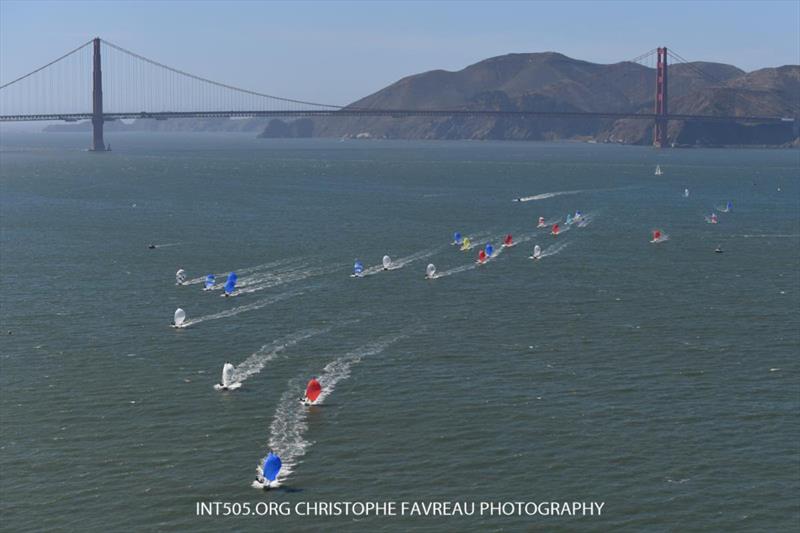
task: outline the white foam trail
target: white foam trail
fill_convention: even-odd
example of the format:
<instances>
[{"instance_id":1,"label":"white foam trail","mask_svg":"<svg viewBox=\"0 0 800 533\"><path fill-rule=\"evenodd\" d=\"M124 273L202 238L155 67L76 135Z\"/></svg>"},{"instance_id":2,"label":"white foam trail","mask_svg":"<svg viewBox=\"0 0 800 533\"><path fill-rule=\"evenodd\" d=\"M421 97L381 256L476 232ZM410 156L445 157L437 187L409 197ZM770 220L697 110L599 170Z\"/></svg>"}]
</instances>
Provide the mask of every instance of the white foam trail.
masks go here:
<instances>
[{"instance_id":1,"label":"white foam trail","mask_svg":"<svg viewBox=\"0 0 800 533\"><path fill-rule=\"evenodd\" d=\"M436 279L452 275L471 270L477 267L479 265L476 263L472 263L470 264L464 265L436 273L431 279Z\"/></svg>"},{"instance_id":2,"label":"white foam trail","mask_svg":"<svg viewBox=\"0 0 800 533\"><path fill-rule=\"evenodd\" d=\"M157 248L163 248L176 246L182 244L181 242L175 242L175 243L155 244L153 245Z\"/></svg>"},{"instance_id":3,"label":"white foam trail","mask_svg":"<svg viewBox=\"0 0 800 533\"><path fill-rule=\"evenodd\" d=\"M540 259L546 257L555 255L559 253L569 245L569 243L558 243L553 245L552 245L547 248L542 250L540 257Z\"/></svg>"},{"instance_id":4,"label":"white foam trail","mask_svg":"<svg viewBox=\"0 0 800 533\"><path fill-rule=\"evenodd\" d=\"M269 361L273 360L288 348L293 346L304 340L319 334L326 333L330 331L333 327L327 327L323 328L312 328L299 331L264 345L260 349L253 353L242 362L235 366L232 375L232 383L242 383L251 376L259 373Z\"/></svg>"},{"instance_id":5,"label":"white foam trail","mask_svg":"<svg viewBox=\"0 0 800 533\"><path fill-rule=\"evenodd\" d=\"M391 266L386 270L396 270L402 268L407 265L419 260L425 259L432 256L444 248L440 246L417 252L408 256L397 259L392 261ZM383 265L381 264L364 269L363 276L373 275L383 271Z\"/></svg>"},{"instance_id":6,"label":"white foam trail","mask_svg":"<svg viewBox=\"0 0 800 533\"><path fill-rule=\"evenodd\" d=\"M662 232L661 236L657 239L653 239L649 242L656 244L664 242L669 240L669 235Z\"/></svg>"},{"instance_id":7,"label":"white foam trail","mask_svg":"<svg viewBox=\"0 0 800 533\"><path fill-rule=\"evenodd\" d=\"M238 275L243 275L281 266L291 263L295 263L301 260L298 258L291 258L287 259L283 259L251 267L240 269L233 269L232 271L237 272ZM185 282L185 285L204 283L207 275L208 274L195 278L193 278ZM223 277L227 277L230 271L214 275L218 278Z\"/></svg>"},{"instance_id":8,"label":"white foam trail","mask_svg":"<svg viewBox=\"0 0 800 533\"><path fill-rule=\"evenodd\" d=\"M587 190L571 190L569 191L561 191L542 193L537 195L519 198L518 201L522 202L537 201L546 199L558 196L576 194L581 193Z\"/></svg>"},{"instance_id":9,"label":"white foam trail","mask_svg":"<svg viewBox=\"0 0 800 533\"><path fill-rule=\"evenodd\" d=\"M259 309L276 302L294 297L304 293L298 291L280 294L264 299L245 305L236 307L223 311L209 315L203 316L185 321L182 327L187 327L207 321L231 317L239 314L245 312Z\"/></svg>"},{"instance_id":10,"label":"white foam trail","mask_svg":"<svg viewBox=\"0 0 800 533\"><path fill-rule=\"evenodd\" d=\"M293 282L300 281L313 277L328 274L346 268L341 266L329 267L331 268L319 267L306 270L299 270L294 272L290 272L283 276L276 276L261 283L249 287L245 286L244 288L235 290L233 296L244 294L248 294L271 288Z\"/></svg>"},{"instance_id":11,"label":"white foam trail","mask_svg":"<svg viewBox=\"0 0 800 533\"><path fill-rule=\"evenodd\" d=\"M800 234L736 234L731 237L754 238L796 238L800 237Z\"/></svg>"},{"instance_id":12,"label":"white foam trail","mask_svg":"<svg viewBox=\"0 0 800 533\"><path fill-rule=\"evenodd\" d=\"M308 429L307 417L308 407L299 402L305 378L290 379L287 391L282 395L270 428L269 447L281 457L282 468L277 481L282 482L289 477L313 442L306 440L305 435ZM326 365L318 379L322 387L322 391L314 405L321 405L333 391L338 383L350 376L352 366L356 365L365 357L379 353L398 340L407 335L403 334L397 336L385 338L357 349L338 358ZM257 466L257 474L260 475L265 456L261 460Z\"/></svg>"}]
</instances>

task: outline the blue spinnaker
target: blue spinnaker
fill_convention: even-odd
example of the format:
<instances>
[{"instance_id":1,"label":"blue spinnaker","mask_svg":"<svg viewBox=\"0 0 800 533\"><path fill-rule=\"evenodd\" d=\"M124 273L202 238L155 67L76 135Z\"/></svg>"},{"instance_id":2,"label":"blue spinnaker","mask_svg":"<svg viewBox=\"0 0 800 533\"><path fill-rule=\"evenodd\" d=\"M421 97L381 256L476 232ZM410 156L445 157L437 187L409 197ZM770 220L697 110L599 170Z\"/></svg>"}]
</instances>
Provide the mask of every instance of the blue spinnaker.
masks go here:
<instances>
[{"instance_id":1,"label":"blue spinnaker","mask_svg":"<svg viewBox=\"0 0 800 533\"><path fill-rule=\"evenodd\" d=\"M263 472L263 476L270 481L275 481L280 470L282 465L280 458L274 453L270 452L265 460L262 468Z\"/></svg>"},{"instance_id":2,"label":"blue spinnaker","mask_svg":"<svg viewBox=\"0 0 800 533\"><path fill-rule=\"evenodd\" d=\"M462 240L462 235L459 233L461 232L455 232L454 235L454 243L459 244L461 244Z\"/></svg>"},{"instance_id":3,"label":"blue spinnaker","mask_svg":"<svg viewBox=\"0 0 800 533\"><path fill-rule=\"evenodd\" d=\"M235 272L231 272L228 276L227 280L229 281L227 282L233 281L234 285L237 282L238 278L237 274Z\"/></svg>"},{"instance_id":4,"label":"blue spinnaker","mask_svg":"<svg viewBox=\"0 0 800 533\"><path fill-rule=\"evenodd\" d=\"M354 274L360 274L362 273L364 269L363 265L360 261L356 260L354 266Z\"/></svg>"},{"instance_id":5,"label":"blue spinnaker","mask_svg":"<svg viewBox=\"0 0 800 533\"><path fill-rule=\"evenodd\" d=\"M206 289L210 289L214 286L216 279L214 274L208 274L206 278L205 283L205 287Z\"/></svg>"},{"instance_id":6,"label":"blue spinnaker","mask_svg":"<svg viewBox=\"0 0 800 533\"><path fill-rule=\"evenodd\" d=\"M485 248L485 252L487 256L491 257L493 255L493 251L494 251L493 247L491 244L487 244Z\"/></svg>"},{"instance_id":7,"label":"blue spinnaker","mask_svg":"<svg viewBox=\"0 0 800 533\"><path fill-rule=\"evenodd\" d=\"M235 288L236 284L235 280L233 280L229 278L226 283L224 289L225 293L228 294L232 294Z\"/></svg>"},{"instance_id":8,"label":"blue spinnaker","mask_svg":"<svg viewBox=\"0 0 800 533\"><path fill-rule=\"evenodd\" d=\"M730 201L728 201L726 208L727 211L732 211L733 207L732 202Z\"/></svg>"}]
</instances>

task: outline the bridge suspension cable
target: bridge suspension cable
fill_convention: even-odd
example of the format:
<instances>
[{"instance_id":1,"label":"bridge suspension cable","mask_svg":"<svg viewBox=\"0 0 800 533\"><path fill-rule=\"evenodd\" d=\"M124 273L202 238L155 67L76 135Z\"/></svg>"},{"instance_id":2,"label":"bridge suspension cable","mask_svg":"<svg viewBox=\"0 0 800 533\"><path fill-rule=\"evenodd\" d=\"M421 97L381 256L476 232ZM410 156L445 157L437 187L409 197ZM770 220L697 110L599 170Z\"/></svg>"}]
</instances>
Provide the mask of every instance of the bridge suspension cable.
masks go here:
<instances>
[{"instance_id":1,"label":"bridge suspension cable","mask_svg":"<svg viewBox=\"0 0 800 533\"><path fill-rule=\"evenodd\" d=\"M183 77L218 88L236 92L242 95L268 99L274 101L289 104L295 104L335 110L343 108L341 105L327 104L283 97L246 89L228 84L219 82L172 67L133 52L111 42L103 40L102 43L108 47L124 54L134 59L164 70L174 75ZM173 78L170 82L174 85L176 83Z\"/></svg>"}]
</instances>

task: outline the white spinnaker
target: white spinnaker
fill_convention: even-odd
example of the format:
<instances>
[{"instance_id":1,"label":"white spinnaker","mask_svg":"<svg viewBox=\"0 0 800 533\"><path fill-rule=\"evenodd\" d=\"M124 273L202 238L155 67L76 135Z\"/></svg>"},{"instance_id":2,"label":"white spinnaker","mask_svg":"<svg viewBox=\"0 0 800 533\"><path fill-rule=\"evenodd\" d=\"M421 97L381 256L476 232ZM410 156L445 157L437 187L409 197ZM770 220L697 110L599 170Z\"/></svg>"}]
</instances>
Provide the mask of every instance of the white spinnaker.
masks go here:
<instances>
[{"instance_id":1,"label":"white spinnaker","mask_svg":"<svg viewBox=\"0 0 800 533\"><path fill-rule=\"evenodd\" d=\"M177 308L174 314L174 325L179 327L184 325L186 319L186 315L185 311L181 308Z\"/></svg>"},{"instance_id":2,"label":"white spinnaker","mask_svg":"<svg viewBox=\"0 0 800 533\"><path fill-rule=\"evenodd\" d=\"M392 265L392 261L389 255L385 255L382 259L382 265L384 269L389 269Z\"/></svg>"},{"instance_id":3,"label":"white spinnaker","mask_svg":"<svg viewBox=\"0 0 800 533\"><path fill-rule=\"evenodd\" d=\"M228 387L235 382L233 379L234 366L230 363L226 362L223 366L221 378L221 383L224 387Z\"/></svg>"},{"instance_id":4,"label":"white spinnaker","mask_svg":"<svg viewBox=\"0 0 800 533\"><path fill-rule=\"evenodd\" d=\"M436 273L436 269L435 265L431 263L430 265L429 263L426 269L426 275L429 279L434 277Z\"/></svg>"}]
</instances>

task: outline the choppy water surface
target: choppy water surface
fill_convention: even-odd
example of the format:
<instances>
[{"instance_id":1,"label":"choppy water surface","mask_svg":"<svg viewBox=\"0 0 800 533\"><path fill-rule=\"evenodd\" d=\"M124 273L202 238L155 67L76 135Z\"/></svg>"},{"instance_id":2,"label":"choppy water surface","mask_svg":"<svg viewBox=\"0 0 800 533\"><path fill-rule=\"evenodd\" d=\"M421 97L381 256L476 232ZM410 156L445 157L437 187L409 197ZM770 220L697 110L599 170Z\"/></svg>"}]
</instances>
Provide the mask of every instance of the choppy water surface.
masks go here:
<instances>
[{"instance_id":1,"label":"choppy water surface","mask_svg":"<svg viewBox=\"0 0 800 533\"><path fill-rule=\"evenodd\" d=\"M2 334L0 342L0 502L3 526L16 531L64 528L216 531L222 528L310 528L324 524L384 531L467 527L620 530L787 530L798 524L799 458L800 236L798 151L676 150L566 144L271 141L236 135L122 134L111 137L114 153L85 153L85 135L5 135L0 153ZM606 501L603 518L339 519L277 518L212 519L195 517L195 501ZM263 493L250 488L256 465L271 446L284 456L284 489ZM477 250L460 252L449 243L455 230L498 248L506 232L526 241L473 269ZM202 290L202 276L238 272L241 294L228 300ZM584 228L573 225L556 238L535 227L537 218L561 219L577 209L591 216ZM312 374L329 384L321 406L305 410L296 401ZM398 269L350 279L353 259L378 266L384 253L403 260ZM224 361L235 363L243 386L232 394L213 391ZM714 226L703 218L730 199L735 207ZM191 325L179 331L168 326L178 306L186 310ZM196 282L176 288L173 274L180 267ZM670 236L663 244L649 244L654 228ZM428 262L434 262L441 278L424 280ZM527 259L536 243L544 252L538 263ZM658 162L666 175L652 176Z\"/></svg>"}]
</instances>

